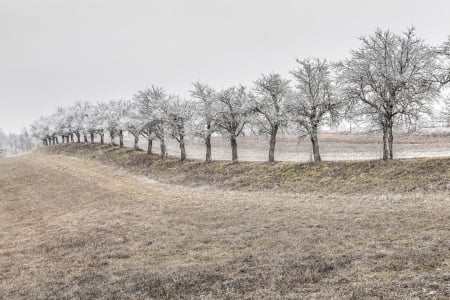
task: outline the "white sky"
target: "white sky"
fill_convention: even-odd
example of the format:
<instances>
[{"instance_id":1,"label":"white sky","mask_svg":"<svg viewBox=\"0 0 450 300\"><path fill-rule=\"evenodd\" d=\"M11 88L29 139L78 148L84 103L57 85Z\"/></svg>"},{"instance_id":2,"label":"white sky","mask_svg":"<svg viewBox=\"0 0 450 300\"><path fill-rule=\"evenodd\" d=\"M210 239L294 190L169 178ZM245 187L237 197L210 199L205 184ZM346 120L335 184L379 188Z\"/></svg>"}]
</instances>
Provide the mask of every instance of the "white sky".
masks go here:
<instances>
[{"instance_id":1,"label":"white sky","mask_svg":"<svg viewBox=\"0 0 450 300\"><path fill-rule=\"evenodd\" d=\"M58 106L71 104L75 100L99 101L131 98L136 91L152 84L164 86L169 92L187 94L192 81L201 80L219 88L239 83L249 84L262 73L276 71L288 77L288 71L295 67L295 58L319 57L337 60L346 57L350 49L359 47L358 36L370 34L378 27L399 32L413 24L417 27L418 34L433 44L442 44L450 33L450 1L446 0L376 0L369 1L355 0L277 0L121 0L0 0L0 127L7 132L17 132L40 116L52 113Z\"/></svg>"}]
</instances>

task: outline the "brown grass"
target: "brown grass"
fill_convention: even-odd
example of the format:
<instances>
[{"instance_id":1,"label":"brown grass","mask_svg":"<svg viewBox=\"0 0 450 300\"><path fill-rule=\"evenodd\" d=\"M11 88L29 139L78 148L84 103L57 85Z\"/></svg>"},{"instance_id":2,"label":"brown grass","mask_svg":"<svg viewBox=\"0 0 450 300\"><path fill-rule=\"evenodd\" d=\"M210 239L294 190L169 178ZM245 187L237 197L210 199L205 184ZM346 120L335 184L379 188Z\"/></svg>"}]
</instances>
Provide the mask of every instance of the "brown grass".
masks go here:
<instances>
[{"instance_id":1,"label":"brown grass","mask_svg":"<svg viewBox=\"0 0 450 300\"><path fill-rule=\"evenodd\" d=\"M387 193L448 191L450 187L450 158L429 158L396 160L388 162L377 160L365 161L325 162L318 164L286 162L271 164L260 162L247 162L233 163L221 161L216 161L208 164L197 160L189 160L181 163L177 158L161 160L155 155L148 155L144 152L130 149L96 144L63 144L40 149L44 153L61 154L97 160L110 165L125 169L139 175L145 175L166 183L194 186L212 185L222 189L257 191L263 189L271 189L284 192L331 194L330 193L350 194L357 193L372 193L383 194Z\"/></svg>"},{"instance_id":2,"label":"brown grass","mask_svg":"<svg viewBox=\"0 0 450 300\"><path fill-rule=\"evenodd\" d=\"M448 299L450 295L450 215L449 194L445 187L449 170L447 160L426 160L406 161L384 165L380 162L371 162L316 166L291 164L268 165L255 163L231 165L224 163L205 164L193 161L182 164L172 159L164 162L140 153L108 147L71 145L50 148L45 151L71 153L77 157L38 153L0 160L0 299L198 299L256 298L315 299ZM149 173L156 180L180 182L184 179L192 186L195 180L205 181L205 171L217 181L214 185L227 188L239 180L255 177L257 184L244 187L253 191L238 191L162 183L137 174ZM385 192L381 183L368 191L357 187L370 185L364 181L376 176L376 171L399 179L393 184L382 178L369 180L384 182L391 192ZM271 182L266 176L277 176L284 174L277 189L255 190ZM312 187L303 173L316 175L317 182L323 190ZM289 192L288 183L301 185L300 193ZM362 171L366 165L373 165L366 177ZM420 183L419 188L409 192L412 182ZM146 162L145 171L139 169L137 162ZM358 173L351 181L347 176L352 172Z\"/></svg>"}]
</instances>

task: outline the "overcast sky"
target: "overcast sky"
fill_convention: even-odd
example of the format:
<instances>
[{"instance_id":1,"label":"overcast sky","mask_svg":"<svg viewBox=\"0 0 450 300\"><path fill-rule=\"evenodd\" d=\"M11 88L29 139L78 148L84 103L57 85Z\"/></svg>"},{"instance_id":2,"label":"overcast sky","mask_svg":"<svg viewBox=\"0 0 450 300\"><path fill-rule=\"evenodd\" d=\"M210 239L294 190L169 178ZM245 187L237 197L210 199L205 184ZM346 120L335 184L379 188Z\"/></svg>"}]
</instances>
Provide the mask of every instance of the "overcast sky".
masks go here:
<instances>
[{"instance_id":1,"label":"overcast sky","mask_svg":"<svg viewBox=\"0 0 450 300\"><path fill-rule=\"evenodd\" d=\"M347 0L283 0L140 0L0 0L0 127L7 132L17 132L40 116L52 113L57 106L70 105L74 100L100 101L131 98L136 91L152 84L163 86L170 92L186 95L192 81L201 80L219 88L239 83L249 84L262 73L276 71L288 77L288 71L295 66L295 58L321 57L336 60L346 57L350 49L359 47L358 36L370 34L378 27L400 32L413 23L417 28L418 34L434 45L442 43L450 33L450 1L446 0L379 0L375 1Z\"/></svg>"}]
</instances>

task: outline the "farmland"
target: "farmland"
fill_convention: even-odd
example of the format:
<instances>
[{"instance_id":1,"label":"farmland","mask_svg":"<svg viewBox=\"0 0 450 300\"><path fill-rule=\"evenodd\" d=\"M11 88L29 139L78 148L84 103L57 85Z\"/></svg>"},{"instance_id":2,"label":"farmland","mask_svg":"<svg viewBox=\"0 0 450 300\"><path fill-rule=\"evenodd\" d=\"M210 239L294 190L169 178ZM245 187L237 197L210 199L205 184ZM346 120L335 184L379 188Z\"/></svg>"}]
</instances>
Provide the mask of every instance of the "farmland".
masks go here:
<instances>
[{"instance_id":1,"label":"farmland","mask_svg":"<svg viewBox=\"0 0 450 300\"><path fill-rule=\"evenodd\" d=\"M0 160L0 270L0 298L11 299L81 299L266 298L307 299L414 298L447 299L450 295L450 212L449 197L450 160L445 158L410 159L393 161L327 162L317 165L287 162L273 165L261 162L245 162L234 164L219 161L208 164L193 160L182 163L173 158L162 161L145 153L110 146L65 144L49 147L30 154Z\"/></svg>"}]
</instances>

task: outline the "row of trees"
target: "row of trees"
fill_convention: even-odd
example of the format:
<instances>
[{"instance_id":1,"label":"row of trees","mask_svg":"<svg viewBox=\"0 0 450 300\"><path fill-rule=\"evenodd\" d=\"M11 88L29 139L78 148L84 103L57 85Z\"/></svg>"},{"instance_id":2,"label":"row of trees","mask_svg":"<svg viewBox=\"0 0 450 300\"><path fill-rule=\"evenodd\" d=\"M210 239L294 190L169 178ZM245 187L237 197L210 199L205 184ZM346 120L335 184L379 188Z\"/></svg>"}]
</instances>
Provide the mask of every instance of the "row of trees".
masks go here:
<instances>
[{"instance_id":1,"label":"row of trees","mask_svg":"<svg viewBox=\"0 0 450 300\"><path fill-rule=\"evenodd\" d=\"M56 113L39 119L31 125L33 135L42 140L45 145L58 143L61 136L62 141L94 142L94 135L98 135L102 144L106 133L114 145L119 138L119 146L123 146L124 131L132 135L137 149L140 136L148 141L147 153L151 153L154 139L160 140L160 157L166 157L166 138L173 138L178 142L182 160L186 159L185 140L187 135L203 138L205 145L206 161L212 160L211 137L215 134L222 134L229 137L233 162L238 160L237 137L247 131L270 136L268 162L274 162L277 136L280 131L289 130L310 138L315 163L321 161L318 135L319 127L347 118L353 121L366 122L383 132L383 159L393 159L394 128L400 124L414 123L424 114L428 113L432 104L440 95L441 90L450 80L450 41L439 47L432 47L416 35L413 27L401 34L379 30L370 36L361 38L361 47L357 50L352 50L349 58L335 64L321 59L309 59L297 60L297 67L290 72L292 79L288 80L275 73L262 75L249 87L238 85L217 91L207 84L195 82L187 98L169 94L163 88L153 86L137 92L132 100L92 104L85 102L77 102L72 106L58 109Z\"/></svg>"}]
</instances>

